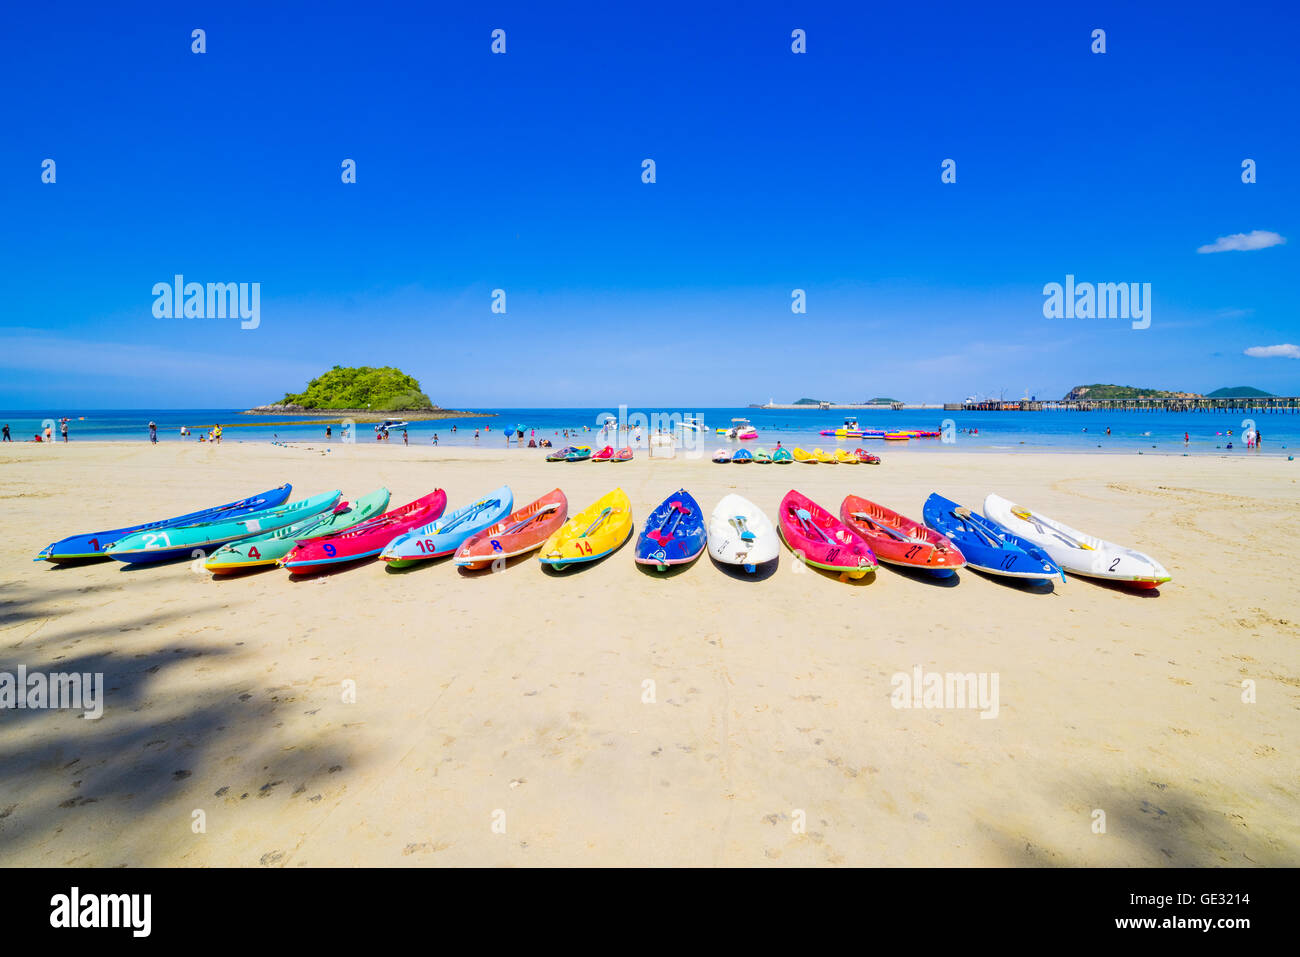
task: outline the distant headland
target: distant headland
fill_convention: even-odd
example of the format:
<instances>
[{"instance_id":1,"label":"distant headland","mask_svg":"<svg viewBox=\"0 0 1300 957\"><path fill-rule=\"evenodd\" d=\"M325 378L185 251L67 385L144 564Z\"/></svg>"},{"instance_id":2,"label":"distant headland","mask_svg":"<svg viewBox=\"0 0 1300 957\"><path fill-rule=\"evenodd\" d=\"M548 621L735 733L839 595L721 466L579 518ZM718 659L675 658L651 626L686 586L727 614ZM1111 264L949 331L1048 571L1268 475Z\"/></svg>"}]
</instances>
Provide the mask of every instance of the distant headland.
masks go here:
<instances>
[{"instance_id":1,"label":"distant headland","mask_svg":"<svg viewBox=\"0 0 1300 957\"><path fill-rule=\"evenodd\" d=\"M434 404L421 389L418 380L394 367L335 367L310 381L305 391L297 394L287 393L280 402L248 409L245 414L260 415L312 414L316 416L345 417L361 420L378 420L396 415L409 420L423 420L470 417L491 417L494 413L448 410Z\"/></svg>"},{"instance_id":2,"label":"distant headland","mask_svg":"<svg viewBox=\"0 0 1300 957\"><path fill-rule=\"evenodd\" d=\"M1086 400L1176 399L1225 398L1251 398L1274 397L1269 393L1250 386L1225 387L1205 394L1191 392L1183 392L1107 384L1077 385L1061 400L1066 402Z\"/></svg>"}]
</instances>

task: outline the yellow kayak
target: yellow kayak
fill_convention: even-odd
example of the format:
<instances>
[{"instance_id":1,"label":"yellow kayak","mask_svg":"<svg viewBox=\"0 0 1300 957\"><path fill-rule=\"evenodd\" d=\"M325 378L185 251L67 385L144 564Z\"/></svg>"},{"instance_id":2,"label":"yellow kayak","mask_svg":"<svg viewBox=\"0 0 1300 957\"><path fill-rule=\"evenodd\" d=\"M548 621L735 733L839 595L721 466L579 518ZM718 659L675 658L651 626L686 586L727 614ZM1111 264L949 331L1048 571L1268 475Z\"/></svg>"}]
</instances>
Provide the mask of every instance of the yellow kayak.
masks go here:
<instances>
[{"instance_id":1,"label":"yellow kayak","mask_svg":"<svg viewBox=\"0 0 1300 957\"><path fill-rule=\"evenodd\" d=\"M817 462L821 464L835 464L835 459L825 452L820 448L815 448L812 453Z\"/></svg>"},{"instance_id":2,"label":"yellow kayak","mask_svg":"<svg viewBox=\"0 0 1300 957\"><path fill-rule=\"evenodd\" d=\"M836 449L834 453L834 461L841 464L858 464L858 460L855 456L843 449Z\"/></svg>"},{"instance_id":3,"label":"yellow kayak","mask_svg":"<svg viewBox=\"0 0 1300 957\"><path fill-rule=\"evenodd\" d=\"M625 492L617 487L580 512L573 516L542 545L538 558L540 562L558 570L574 564L595 561L613 552L628 540L634 530L630 502Z\"/></svg>"},{"instance_id":4,"label":"yellow kayak","mask_svg":"<svg viewBox=\"0 0 1300 957\"><path fill-rule=\"evenodd\" d=\"M801 448L796 447L793 451L794 461L805 464L817 464L817 460L814 455Z\"/></svg>"}]
</instances>

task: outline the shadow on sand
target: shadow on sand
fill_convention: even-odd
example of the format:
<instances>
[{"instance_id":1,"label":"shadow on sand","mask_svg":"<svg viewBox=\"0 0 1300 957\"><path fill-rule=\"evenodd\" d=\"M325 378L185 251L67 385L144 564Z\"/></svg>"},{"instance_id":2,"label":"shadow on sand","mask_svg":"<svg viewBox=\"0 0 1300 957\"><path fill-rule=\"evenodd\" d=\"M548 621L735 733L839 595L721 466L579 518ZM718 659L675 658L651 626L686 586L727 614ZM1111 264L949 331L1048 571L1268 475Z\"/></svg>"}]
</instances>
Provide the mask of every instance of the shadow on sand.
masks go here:
<instances>
[{"instance_id":1,"label":"shadow on sand","mask_svg":"<svg viewBox=\"0 0 1300 957\"><path fill-rule=\"evenodd\" d=\"M176 602L129 619L114 616L101 625L63 626L64 613L73 601L83 610L88 596L115 586L105 583L74 588L9 586L0 607L0 671L15 677L22 666L28 675L91 675L102 675L101 718L84 718L96 701L80 699L74 707L5 709L0 726L0 863L23 859L51 865L113 866L182 863L159 856L185 844L164 835L189 835L192 809L233 817L241 800L316 801L327 788L334 793L347 776L330 774L356 768L359 759L338 736L285 732L283 718L302 714L294 689L229 676L239 671L261 675L260 670L229 667L244 653L233 640L221 643L189 637L158 638L158 628L221 609L221 603ZM266 848L289 863L286 849Z\"/></svg>"}]
</instances>

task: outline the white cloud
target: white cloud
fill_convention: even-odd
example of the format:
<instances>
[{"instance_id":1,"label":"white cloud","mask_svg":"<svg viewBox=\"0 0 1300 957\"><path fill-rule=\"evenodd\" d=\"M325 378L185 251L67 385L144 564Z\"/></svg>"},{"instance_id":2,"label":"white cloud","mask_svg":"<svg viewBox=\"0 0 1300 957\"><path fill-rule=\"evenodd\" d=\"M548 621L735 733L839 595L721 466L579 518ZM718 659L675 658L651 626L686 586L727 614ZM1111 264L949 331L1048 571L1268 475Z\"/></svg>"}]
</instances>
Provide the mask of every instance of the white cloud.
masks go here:
<instances>
[{"instance_id":1,"label":"white cloud","mask_svg":"<svg viewBox=\"0 0 1300 957\"><path fill-rule=\"evenodd\" d=\"M1244 355L1260 358L1273 358L1278 357L1285 358L1300 359L1300 346L1293 344L1278 344L1276 345L1250 347L1244 350Z\"/></svg>"},{"instance_id":2,"label":"white cloud","mask_svg":"<svg viewBox=\"0 0 1300 957\"><path fill-rule=\"evenodd\" d=\"M1214 243L1200 246L1196 252L1203 254L1230 251L1249 251L1262 249L1277 245L1285 244L1286 238L1275 232L1260 230L1254 230L1249 233L1241 233L1219 237Z\"/></svg>"}]
</instances>

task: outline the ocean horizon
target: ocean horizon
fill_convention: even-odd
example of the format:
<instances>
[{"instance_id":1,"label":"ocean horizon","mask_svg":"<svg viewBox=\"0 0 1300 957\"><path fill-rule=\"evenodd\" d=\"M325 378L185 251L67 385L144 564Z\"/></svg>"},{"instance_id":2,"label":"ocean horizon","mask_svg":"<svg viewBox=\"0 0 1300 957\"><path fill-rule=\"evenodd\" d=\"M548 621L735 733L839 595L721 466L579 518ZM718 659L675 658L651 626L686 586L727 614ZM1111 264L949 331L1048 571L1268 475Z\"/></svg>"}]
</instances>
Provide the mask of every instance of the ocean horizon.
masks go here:
<instances>
[{"instance_id":1,"label":"ocean horizon","mask_svg":"<svg viewBox=\"0 0 1300 957\"><path fill-rule=\"evenodd\" d=\"M837 438L819 434L842 426L846 418L856 417L862 429L945 431L949 439L916 439L905 443L839 439L838 445L893 453L941 449L949 451L1078 451L1190 453L1247 452L1241 434L1253 426L1264 439L1260 454L1287 454L1300 444L1300 414L1280 413L1042 411L973 412L932 409L874 410L768 409L743 407L687 408L668 405L626 407L626 421L647 431L652 423L698 416L706 425L702 448L739 446L713 431L741 417L750 420L759 431L759 438L745 446L836 446ZM325 427L309 413L293 415L246 415L244 409L63 409L47 410L0 410L0 424L9 424L13 441L29 441L48 424L59 440L59 420L68 417L70 441L148 442L148 422L157 422L159 442L195 441L216 423L223 426L223 442L325 442ZM505 429L523 427L529 437L561 439L563 444L608 444L598 424L606 416L620 417L620 406L594 407L528 407L459 409L454 411L491 414L411 422L405 430L408 443L430 445L436 434L439 446L504 447ZM357 442L375 441L372 423L357 424ZM340 420L330 423L332 441L342 443ZM401 431L390 434L390 441L402 442ZM192 431L187 439L179 434L183 425Z\"/></svg>"}]
</instances>

